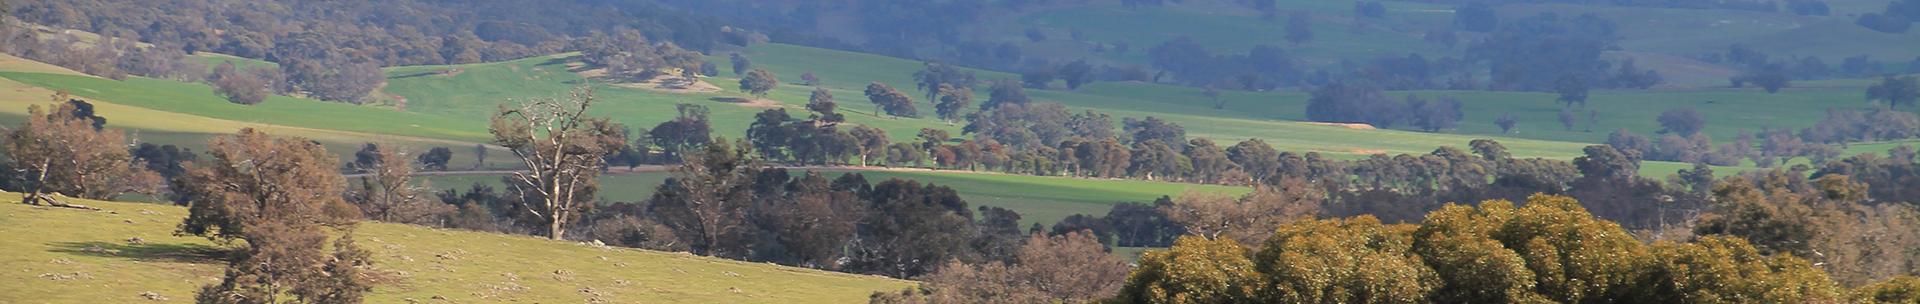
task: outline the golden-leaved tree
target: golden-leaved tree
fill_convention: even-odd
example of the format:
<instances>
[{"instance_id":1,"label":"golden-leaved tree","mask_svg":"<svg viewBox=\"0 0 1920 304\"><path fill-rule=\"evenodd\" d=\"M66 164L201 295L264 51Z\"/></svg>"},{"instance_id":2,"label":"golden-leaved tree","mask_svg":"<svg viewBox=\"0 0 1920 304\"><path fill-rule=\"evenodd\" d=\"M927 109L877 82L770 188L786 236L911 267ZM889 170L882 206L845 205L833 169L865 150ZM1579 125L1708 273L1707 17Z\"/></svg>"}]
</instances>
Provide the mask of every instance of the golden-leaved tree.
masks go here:
<instances>
[{"instance_id":1,"label":"golden-leaved tree","mask_svg":"<svg viewBox=\"0 0 1920 304\"><path fill-rule=\"evenodd\" d=\"M1616 223L1596 218L1570 197L1535 194L1522 207L1506 201L1487 201L1478 206L1450 205L1433 212L1419 226L1385 225L1367 216L1335 220L1305 220L1283 225L1253 254L1227 238L1183 237L1170 249L1146 252L1113 303L1610 303L1711 303L1734 302L1773 303L1827 303L1853 299L1913 299L1913 285L1910 281L1890 281L1847 295L1826 273L1806 260L1787 254L1766 255L1742 238L1706 237L1687 243L1642 244Z\"/></svg>"}]
</instances>

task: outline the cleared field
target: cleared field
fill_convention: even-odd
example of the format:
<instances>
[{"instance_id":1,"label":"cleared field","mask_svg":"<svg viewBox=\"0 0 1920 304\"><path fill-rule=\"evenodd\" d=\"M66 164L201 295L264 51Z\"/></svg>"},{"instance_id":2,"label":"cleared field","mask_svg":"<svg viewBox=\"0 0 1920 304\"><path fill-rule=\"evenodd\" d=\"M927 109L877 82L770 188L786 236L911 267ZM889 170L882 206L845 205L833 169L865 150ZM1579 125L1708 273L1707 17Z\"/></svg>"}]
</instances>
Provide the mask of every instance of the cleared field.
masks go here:
<instances>
[{"instance_id":1,"label":"cleared field","mask_svg":"<svg viewBox=\"0 0 1920 304\"><path fill-rule=\"evenodd\" d=\"M84 76L85 74L66 68L5 54L0 54L0 71L11 71L54 74Z\"/></svg>"},{"instance_id":2,"label":"cleared field","mask_svg":"<svg viewBox=\"0 0 1920 304\"><path fill-rule=\"evenodd\" d=\"M1237 195L1251 192L1251 188L1126 180L1107 180L978 173L888 171L854 171L865 175L869 182L876 183L892 178L906 179L952 187L973 206L991 206L1011 209L1022 214L1022 226L1037 223L1048 227L1063 218L1075 214L1104 215L1112 204L1123 202L1150 202L1161 196L1177 196L1189 190ZM602 177L599 198L606 201L632 202L646 200L666 178L667 172L606 175ZM476 182L500 188L501 175L459 175L455 176L429 176L420 178L438 189L459 189L463 192ZM836 177L849 171L830 171L825 174Z\"/></svg>"},{"instance_id":3,"label":"cleared field","mask_svg":"<svg viewBox=\"0 0 1920 304\"><path fill-rule=\"evenodd\" d=\"M271 97L261 104L249 106L227 102L206 85L136 77L121 81L89 77L34 73L0 72L0 77L28 85L54 90L63 90L82 98L107 100L119 104L209 118L307 128L476 142L490 140L485 130L485 121L428 115L372 107L280 96Z\"/></svg>"},{"instance_id":4,"label":"cleared field","mask_svg":"<svg viewBox=\"0 0 1920 304\"><path fill-rule=\"evenodd\" d=\"M108 126L126 130L132 138L148 143L174 145L203 151L206 141L214 136L232 133L242 128L255 128L276 135L306 137L320 142L337 155L347 158L364 143L373 142L395 146L417 153L435 147L448 147L457 153L449 166L455 168L474 167L472 153L474 143L450 140L296 127L275 124L218 119L119 104L115 101L87 98L95 107L96 114L110 119ZM0 124L13 125L25 118L28 105L49 105L54 91L0 78ZM488 160L487 167L500 167L512 165L503 159ZM498 155L506 155L503 151L493 151ZM369 111L381 111L369 107Z\"/></svg>"},{"instance_id":5,"label":"cleared field","mask_svg":"<svg viewBox=\"0 0 1920 304\"><path fill-rule=\"evenodd\" d=\"M1828 16L1798 16L1794 14L1730 10L1665 9L1661 8L1554 4L1528 4L1505 6L1500 10L1503 18L1535 15L1542 12L1554 12L1564 17L1590 13L1613 21L1618 25L1621 38L1620 46L1628 50L1665 53L1675 55L1692 55L1710 52L1725 52L1730 44L1745 44L1774 56L1814 56L1822 58L1830 65L1837 65L1842 58L1858 55L1868 55L1874 58L1902 63L1920 54L1920 31L1901 34L1876 32L1854 24L1855 14L1846 14L1843 1L1834 1L1835 14ZM1872 10L1878 12L1888 1L1877 1Z\"/></svg>"},{"instance_id":6,"label":"cleared field","mask_svg":"<svg viewBox=\"0 0 1920 304\"><path fill-rule=\"evenodd\" d=\"M874 277L632 249L601 248L529 237L435 229L382 223L368 223L360 226L357 240L374 253L375 270L385 280L368 298L367 303L448 302L584 302L595 296L612 302L753 303L840 303L864 301L873 291L896 290L910 286L911 282ZM203 238L172 236L173 229L187 213L183 208L165 205L86 201L81 203L106 209L99 212L59 208L43 208L17 204L18 194L0 195L0 249L8 248L0 261L0 303L123 303L150 302L141 294L150 292L173 301L190 301L199 286L217 282L225 266L219 248ZM129 243L129 238L139 238L143 243Z\"/></svg>"},{"instance_id":7,"label":"cleared field","mask_svg":"<svg viewBox=\"0 0 1920 304\"><path fill-rule=\"evenodd\" d=\"M998 41L1014 41L1037 53L1068 56L1092 56L1118 62L1146 64L1147 49L1166 41L1186 36L1215 53L1243 53L1260 44L1285 47L1290 54L1303 59L1310 66L1333 65L1344 59L1365 60L1380 56L1403 56L1414 53L1432 56L1452 53L1451 48L1440 44L1424 42L1421 32L1409 30L1418 24L1451 22L1451 7L1407 2L1387 2L1388 18L1357 21L1353 18L1352 2L1332 1L1279 1L1275 6L1284 12L1303 10L1309 12L1313 38L1307 43L1296 45L1286 42L1286 12L1274 20L1263 20L1258 13L1242 6L1227 4L1183 4L1154 7L1129 7L1115 3L1038 10L1005 18L1004 22L982 22L982 27L974 31ZM1125 53L1111 52L1094 53L1089 51L1093 43L1119 43L1127 43L1131 50ZM1024 35L1027 28L1042 29L1049 33L1049 41L1029 42ZM1082 41L1071 41L1070 33L1076 30L1083 35Z\"/></svg>"}]
</instances>

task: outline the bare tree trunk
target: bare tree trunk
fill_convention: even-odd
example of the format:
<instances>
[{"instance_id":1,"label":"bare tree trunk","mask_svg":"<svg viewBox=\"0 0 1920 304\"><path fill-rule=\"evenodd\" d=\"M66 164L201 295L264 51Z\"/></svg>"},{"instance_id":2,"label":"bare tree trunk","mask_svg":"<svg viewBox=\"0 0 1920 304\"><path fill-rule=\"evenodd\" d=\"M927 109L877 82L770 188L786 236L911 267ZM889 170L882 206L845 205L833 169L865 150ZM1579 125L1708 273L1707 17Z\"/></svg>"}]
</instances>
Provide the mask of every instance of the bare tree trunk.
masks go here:
<instances>
[{"instance_id":1,"label":"bare tree trunk","mask_svg":"<svg viewBox=\"0 0 1920 304\"><path fill-rule=\"evenodd\" d=\"M564 231L562 227L562 223L556 216L550 220L549 227L550 235L550 239L555 240L559 240L563 239Z\"/></svg>"},{"instance_id":2,"label":"bare tree trunk","mask_svg":"<svg viewBox=\"0 0 1920 304\"><path fill-rule=\"evenodd\" d=\"M42 200L51 202L44 197L44 185L48 175L47 171L50 166L43 162L38 167L34 180L30 183L28 192L23 197L23 203L35 205L39 205Z\"/></svg>"}]
</instances>

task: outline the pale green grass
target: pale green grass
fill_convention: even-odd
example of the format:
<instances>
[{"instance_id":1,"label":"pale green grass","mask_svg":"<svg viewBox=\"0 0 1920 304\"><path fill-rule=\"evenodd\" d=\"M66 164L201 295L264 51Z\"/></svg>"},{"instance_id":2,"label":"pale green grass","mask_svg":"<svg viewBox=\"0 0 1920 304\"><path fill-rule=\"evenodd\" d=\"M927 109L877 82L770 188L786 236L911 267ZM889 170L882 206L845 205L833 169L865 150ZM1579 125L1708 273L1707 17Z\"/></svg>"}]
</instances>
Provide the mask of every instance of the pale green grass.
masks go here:
<instances>
[{"instance_id":1,"label":"pale green grass","mask_svg":"<svg viewBox=\"0 0 1920 304\"><path fill-rule=\"evenodd\" d=\"M451 168L469 168L474 166L472 154L474 143L450 140L295 127L274 124L217 119L118 104L114 100L88 99L95 107L96 114L109 119L109 127L125 130L134 141L164 145L169 144L203 151L207 140L214 136L233 133L242 128L253 128L279 136L298 136L319 141L335 154L347 159L365 143L372 142L399 148L412 153L421 153L433 147L447 147L456 152L450 164ZM30 105L48 106L53 91L0 78L0 124L13 125L24 119ZM514 165L504 159L505 151L496 149L494 155L504 155L487 161L489 167L502 167ZM368 111L385 111L368 107Z\"/></svg>"},{"instance_id":2,"label":"pale green grass","mask_svg":"<svg viewBox=\"0 0 1920 304\"><path fill-rule=\"evenodd\" d=\"M271 97L261 104L249 106L227 102L206 85L136 77L121 81L88 77L33 73L0 72L0 77L33 86L54 90L63 90L79 97L112 101L119 104L190 115L243 122L262 123L296 127L476 142L492 139L485 132L486 120L466 119L412 113L372 107L279 96Z\"/></svg>"},{"instance_id":3,"label":"pale green grass","mask_svg":"<svg viewBox=\"0 0 1920 304\"><path fill-rule=\"evenodd\" d=\"M1920 32L1897 34L1876 32L1854 24L1855 15L1837 14L1830 16L1797 16L1790 13L1776 13L1730 10L1665 9L1660 8L1544 4L1507 6L1501 10L1502 18L1528 16L1541 12L1554 12L1566 17L1592 13L1616 22L1622 37L1620 46L1628 50L1667 53L1677 55L1692 55L1709 52L1725 52L1730 44L1746 44L1777 58L1788 56L1817 56L1836 68L1842 58L1864 54L1882 60L1890 60L1902 63L1920 54Z\"/></svg>"},{"instance_id":4,"label":"pale green grass","mask_svg":"<svg viewBox=\"0 0 1920 304\"><path fill-rule=\"evenodd\" d=\"M54 74L85 76L83 73L62 67L30 60L6 54L0 54L0 71L11 71Z\"/></svg>"},{"instance_id":5,"label":"pale green grass","mask_svg":"<svg viewBox=\"0 0 1920 304\"><path fill-rule=\"evenodd\" d=\"M1450 22L1450 7L1414 3L1388 2L1389 14L1386 20L1369 19L1357 26L1352 16L1352 3L1333 1L1283 1L1277 4L1283 11L1310 10L1314 38L1306 44L1292 45L1285 41L1287 15L1271 21L1263 20L1253 11L1238 6L1172 5L1161 7L1127 7L1116 4L1091 5L1026 13L1004 23L986 23L980 31L998 34L1000 40L1025 42L1025 28L1034 27L1053 30L1049 38L1060 42L1036 44L1035 51L1045 54L1083 54L1091 45L1084 43L1068 43L1070 29L1079 29L1088 41L1103 43L1127 42L1133 50L1125 54L1110 52L1095 55L1114 61L1145 64L1148 49L1163 42L1182 37L1190 38L1217 54L1244 53L1259 44L1279 46L1313 66L1333 65L1344 59L1363 60L1381 56L1403 56L1416 52L1430 57L1452 53L1446 46L1422 41L1422 32L1410 30L1425 22Z\"/></svg>"},{"instance_id":6,"label":"pale green grass","mask_svg":"<svg viewBox=\"0 0 1920 304\"><path fill-rule=\"evenodd\" d=\"M632 249L606 249L530 237L435 229L383 223L361 224L357 237L360 245L372 251L376 263L371 270L389 279L368 296L366 303L442 302L497 302L576 303L586 301L590 292L617 303L842 303L864 301L872 292L898 290L911 285L908 281ZM175 302L192 301L193 293L202 285L217 283L225 266L215 246L203 238L174 236L172 232L186 212L183 208L165 205L83 201L75 202L107 209L100 212L17 204L18 194L0 194L0 235L0 247L7 251L0 261L0 303L131 303L150 302L140 295L149 291ZM129 238L140 238L145 244L130 244Z\"/></svg>"}]
</instances>

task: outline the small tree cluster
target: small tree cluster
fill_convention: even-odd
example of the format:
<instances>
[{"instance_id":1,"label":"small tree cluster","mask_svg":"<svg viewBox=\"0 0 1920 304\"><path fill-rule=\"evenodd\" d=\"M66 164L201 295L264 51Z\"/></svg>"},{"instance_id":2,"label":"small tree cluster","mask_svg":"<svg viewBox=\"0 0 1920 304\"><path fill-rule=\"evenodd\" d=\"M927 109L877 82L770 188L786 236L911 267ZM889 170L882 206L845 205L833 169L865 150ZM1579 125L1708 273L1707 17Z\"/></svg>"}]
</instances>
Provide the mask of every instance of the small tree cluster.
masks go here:
<instances>
[{"instance_id":1,"label":"small tree cluster","mask_svg":"<svg viewBox=\"0 0 1920 304\"><path fill-rule=\"evenodd\" d=\"M286 302L325 303L357 303L372 287L359 271L371 263L370 254L354 245L351 229L359 217L359 211L341 197L345 181L337 170L337 160L318 144L310 140L297 138L275 138L249 128L234 135L214 138L209 144L210 161L192 168L184 177L187 188L175 190L189 193L189 215L180 226L178 233L200 235L225 243L245 239L245 247L235 252L221 283L202 287L195 299L201 303L277 303ZM344 230L344 234L327 247L327 228Z\"/></svg>"},{"instance_id":2,"label":"small tree cluster","mask_svg":"<svg viewBox=\"0 0 1920 304\"><path fill-rule=\"evenodd\" d=\"M950 262L934 273L920 278L928 283L924 286L895 293L876 293L869 303L986 303L1000 301L1019 303L1089 303L1116 293L1128 269L1126 263L1107 251L1095 238L1082 232L1071 232L1054 236L1032 235L1010 263L995 261L979 264L967 264L956 261Z\"/></svg>"},{"instance_id":3,"label":"small tree cluster","mask_svg":"<svg viewBox=\"0 0 1920 304\"><path fill-rule=\"evenodd\" d=\"M369 143L356 155L356 161L347 165L348 171L359 175L357 183L350 184L346 199L357 206L364 218L378 221L440 227L446 224L446 216L455 212L455 207L432 199L424 190L432 185L416 185L412 179L415 171L408 154L391 148Z\"/></svg>"},{"instance_id":4,"label":"small tree cluster","mask_svg":"<svg viewBox=\"0 0 1920 304\"><path fill-rule=\"evenodd\" d=\"M645 213L634 216L656 221L672 232L670 238L686 241L688 249L699 254L901 277L916 277L933 271L948 260L975 262L1007 259L1019 245L1018 213L998 208L979 208L977 214L949 188L896 179L870 185L860 174L848 174L832 180L813 172L792 178L785 169L769 168L755 159L749 145L717 142L690 156L649 200Z\"/></svg>"},{"instance_id":5,"label":"small tree cluster","mask_svg":"<svg viewBox=\"0 0 1920 304\"><path fill-rule=\"evenodd\" d=\"M901 92L886 84L875 82L866 87L864 93L875 106L874 113L885 113L889 115L901 117L918 117L918 113L911 96Z\"/></svg>"},{"instance_id":6,"label":"small tree cluster","mask_svg":"<svg viewBox=\"0 0 1920 304\"><path fill-rule=\"evenodd\" d=\"M764 69L753 69L740 79L739 84L739 89L750 94L756 98L765 98L767 92L777 87L779 83L777 77L771 72Z\"/></svg>"},{"instance_id":7,"label":"small tree cluster","mask_svg":"<svg viewBox=\"0 0 1920 304\"><path fill-rule=\"evenodd\" d=\"M1420 130L1432 132L1453 128L1463 118L1462 103L1451 97L1443 97L1437 100L1428 100L1415 95L1408 95L1403 103L1394 103L1378 88L1368 84L1348 83L1334 83L1314 90L1307 106L1307 115L1310 120L1326 122L1353 123L1363 123L1382 128L1389 128L1403 121Z\"/></svg>"},{"instance_id":8,"label":"small tree cluster","mask_svg":"<svg viewBox=\"0 0 1920 304\"><path fill-rule=\"evenodd\" d=\"M92 199L112 199L124 193L138 193L157 194L161 185L160 176L131 155L125 135L119 130L99 128L105 119L94 119L89 106L60 94L54 98L63 102L45 107L38 105L29 106L26 120L16 127L5 130L4 149L12 175L19 178L24 189L13 189L23 192L23 202L29 204L70 205L51 194Z\"/></svg>"},{"instance_id":9,"label":"small tree cluster","mask_svg":"<svg viewBox=\"0 0 1920 304\"><path fill-rule=\"evenodd\" d=\"M581 54L580 59L588 65L606 69L609 76L629 79L650 77L660 75L690 76L701 70L705 62L699 52L685 49L672 42L654 42L637 30L623 28L615 30L610 34L596 32L592 35L572 41L572 49L578 50Z\"/></svg>"},{"instance_id":10,"label":"small tree cluster","mask_svg":"<svg viewBox=\"0 0 1920 304\"><path fill-rule=\"evenodd\" d=\"M225 62L215 68L210 80L215 88L215 92L233 103L245 105L253 105L258 104L274 94L275 88L279 86L279 71L268 68L258 67L251 67L244 70L239 70L230 62Z\"/></svg>"}]
</instances>

